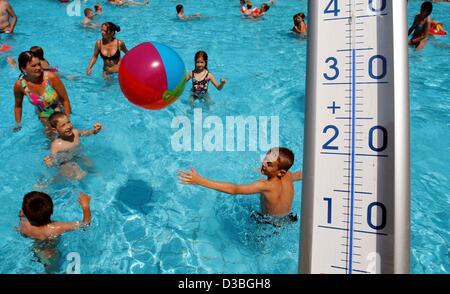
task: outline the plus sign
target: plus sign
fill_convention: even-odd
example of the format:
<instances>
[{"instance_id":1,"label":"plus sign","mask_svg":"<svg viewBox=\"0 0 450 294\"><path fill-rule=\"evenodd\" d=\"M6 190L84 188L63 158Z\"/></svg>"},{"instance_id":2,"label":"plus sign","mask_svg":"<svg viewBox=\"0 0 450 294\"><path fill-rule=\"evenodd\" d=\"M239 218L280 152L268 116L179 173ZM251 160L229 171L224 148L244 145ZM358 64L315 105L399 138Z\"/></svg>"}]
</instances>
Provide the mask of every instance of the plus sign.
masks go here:
<instances>
[{"instance_id":1,"label":"plus sign","mask_svg":"<svg viewBox=\"0 0 450 294\"><path fill-rule=\"evenodd\" d=\"M340 109L342 107L336 106L336 102L334 100L332 106L329 106L326 108L331 109L332 109L332 113L335 114L336 110L336 109Z\"/></svg>"}]
</instances>

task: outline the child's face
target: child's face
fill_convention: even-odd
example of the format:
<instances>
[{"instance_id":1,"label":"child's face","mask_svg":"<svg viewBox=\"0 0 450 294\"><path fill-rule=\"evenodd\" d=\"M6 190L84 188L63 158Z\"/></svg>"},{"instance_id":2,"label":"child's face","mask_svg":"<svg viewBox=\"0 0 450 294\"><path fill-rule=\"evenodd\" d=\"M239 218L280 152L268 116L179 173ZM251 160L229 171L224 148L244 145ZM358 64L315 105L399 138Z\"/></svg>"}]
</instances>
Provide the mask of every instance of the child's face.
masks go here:
<instances>
[{"instance_id":1,"label":"child's face","mask_svg":"<svg viewBox=\"0 0 450 294\"><path fill-rule=\"evenodd\" d=\"M279 170L279 166L278 155L276 152L272 151L266 155L262 164L261 169L261 173L267 176L275 176L280 172Z\"/></svg>"},{"instance_id":2,"label":"child's face","mask_svg":"<svg viewBox=\"0 0 450 294\"><path fill-rule=\"evenodd\" d=\"M205 69L206 64L205 60L201 57L199 57L196 61L196 68L197 70L201 70Z\"/></svg>"},{"instance_id":3,"label":"child's face","mask_svg":"<svg viewBox=\"0 0 450 294\"><path fill-rule=\"evenodd\" d=\"M90 10L87 16L90 20L91 19L94 17L94 13L91 11Z\"/></svg>"},{"instance_id":4,"label":"child's face","mask_svg":"<svg viewBox=\"0 0 450 294\"><path fill-rule=\"evenodd\" d=\"M67 116L66 116L59 118L56 125L56 129L59 135L61 136L68 137L73 135L73 126L71 122Z\"/></svg>"}]
</instances>

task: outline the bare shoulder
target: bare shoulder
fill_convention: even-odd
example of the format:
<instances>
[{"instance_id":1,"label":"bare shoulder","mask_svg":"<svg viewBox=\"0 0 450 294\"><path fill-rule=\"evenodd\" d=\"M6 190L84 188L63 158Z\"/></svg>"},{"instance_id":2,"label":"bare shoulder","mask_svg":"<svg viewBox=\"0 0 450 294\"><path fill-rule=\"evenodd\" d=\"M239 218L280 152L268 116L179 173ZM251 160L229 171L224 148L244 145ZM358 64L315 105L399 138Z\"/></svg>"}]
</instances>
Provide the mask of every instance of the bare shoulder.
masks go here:
<instances>
[{"instance_id":1,"label":"bare shoulder","mask_svg":"<svg viewBox=\"0 0 450 294\"><path fill-rule=\"evenodd\" d=\"M59 138L58 138L54 140L51 145L51 152L54 154L60 152L62 148L63 142L63 140Z\"/></svg>"},{"instance_id":2,"label":"bare shoulder","mask_svg":"<svg viewBox=\"0 0 450 294\"><path fill-rule=\"evenodd\" d=\"M294 177L294 174L293 173L288 171L288 173L287 171L284 177L286 177L286 179L292 181Z\"/></svg>"},{"instance_id":3,"label":"bare shoulder","mask_svg":"<svg viewBox=\"0 0 450 294\"><path fill-rule=\"evenodd\" d=\"M45 73L47 76L48 80L51 80L49 81L53 83L55 82L59 82L60 80L60 78L54 73L50 71L46 71Z\"/></svg>"},{"instance_id":4,"label":"bare shoulder","mask_svg":"<svg viewBox=\"0 0 450 294\"><path fill-rule=\"evenodd\" d=\"M14 84L14 90L17 91L22 91L23 87L22 86L22 81L19 79L17 79Z\"/></svg>"},{"instance_id":5,"label":"bare shoulder","mask_svg":"<svg viewBox=\"0 0 450 294\"><path fill-rule=\"evenodd\" d=\"M30 233L30 225L28 221L24 222L21 222L20 227L19 225L18 231L22 234L28 236Z\"/></svg>"}]
</instances>

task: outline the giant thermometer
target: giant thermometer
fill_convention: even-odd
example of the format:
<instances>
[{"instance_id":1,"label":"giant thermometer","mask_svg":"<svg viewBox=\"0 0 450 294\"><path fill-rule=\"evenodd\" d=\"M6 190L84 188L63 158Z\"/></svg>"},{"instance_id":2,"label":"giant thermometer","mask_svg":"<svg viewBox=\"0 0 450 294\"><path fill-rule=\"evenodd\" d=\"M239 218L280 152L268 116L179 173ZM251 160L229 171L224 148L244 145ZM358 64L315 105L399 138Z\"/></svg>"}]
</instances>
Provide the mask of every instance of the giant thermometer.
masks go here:
<instances>
[{"instance_id":1,"label":"giant thermometer","mask_svg":"<svg viewBox=\"0 0 450 294\"><path fill-rule=\"evenodd\" d=\"M309 0L309 17L304 164L304 178L302 198L300 265L300 273L408 273L410 249L409 225L410 193L409 166L409 103L407 33L407 0Z\"/></svg>"}]
</instances>

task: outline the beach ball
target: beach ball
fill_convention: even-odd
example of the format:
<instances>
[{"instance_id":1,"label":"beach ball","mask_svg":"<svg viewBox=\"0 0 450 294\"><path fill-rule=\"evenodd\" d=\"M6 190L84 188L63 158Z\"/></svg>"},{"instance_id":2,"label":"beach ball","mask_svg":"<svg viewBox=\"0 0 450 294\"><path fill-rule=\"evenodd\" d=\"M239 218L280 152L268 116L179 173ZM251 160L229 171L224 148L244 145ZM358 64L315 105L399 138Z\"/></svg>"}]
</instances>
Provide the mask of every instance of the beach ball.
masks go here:
<instances>
[{"instance_id":1,"label":"beach ball","mask_svg":"<svg viewBox=\"0 0 450 294\"><path fill-rule=\"evenodd\" d=\"M166 107L174 102L182 95L185 84L185 66L180 56L174 50L167 46L156 42L144 42L129 50L121 60L118 74L119 84L124 96L132 103L143 108L148 109L157 110Z\"/></svg>"}]
</instances>

